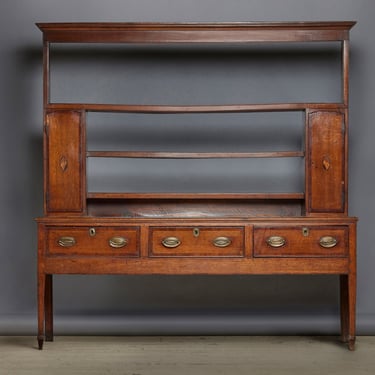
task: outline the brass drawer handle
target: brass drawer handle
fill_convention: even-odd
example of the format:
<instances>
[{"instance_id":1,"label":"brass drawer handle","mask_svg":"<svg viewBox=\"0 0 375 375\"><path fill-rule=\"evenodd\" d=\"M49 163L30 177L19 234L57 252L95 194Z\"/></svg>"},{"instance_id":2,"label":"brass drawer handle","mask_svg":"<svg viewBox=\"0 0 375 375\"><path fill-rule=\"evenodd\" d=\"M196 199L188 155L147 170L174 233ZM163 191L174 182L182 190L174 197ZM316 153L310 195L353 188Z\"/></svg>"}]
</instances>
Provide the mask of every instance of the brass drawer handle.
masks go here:
<instances>
[{"instance_id":1,"label":"brass drawer handle","mask_svg":"<svg viewBox=\"0 0 375 375\"><path fill-rule=\"evenodd\" d=\"M128 244L128 240L126 238L118 236L115 236L109 239L109 245L113 248L121 248L127 245Z\"/></svg>"},{"instance_id":2,"label":"brass drawer handle","mask_svg":"<svg viewBox=\"0 0 375 375\"><path fill-rule=\"evenodd\" d=\"M167 237L162 240L162 245L167 248L174 248L178 247L181 243L181 241L176 237Z\"/></svg>"},{"instance_id":3,"label":"brass drawer handle","mask_svg":"<svg viewBox=\"0 0 375 375\"><path fill-rule=\"evenodd\" d=\"M62 247L71 247L75 245L76 243L76 241L74 237L67 236L63 236L58 239L58 245Z\"/></svg>"},{"instance_id":4,"label":"brass drawer handle","mask_svg":"<svg viewBox=\"0 0 375 375\"><path fill-rule=\"evenodd\" d=\"M335 247L338 243L338 241L335 237L331 236L323 236L325 237L321 237L319 241L320 246L324 248L331 248Z\"/></svg>"},{"instance_id":5,"label":"brass drawer handle","mask_svg":"<svg viewBox=\"0 0 375 375\"><path fill-rule=\"evenodd\" d=\"M286 243L286 241L284 237L280 236L270 236L266 241L268 245L274 248L278 248L284 246Z\"/></svg>"},{"instance_id":6,"label":"brass drawer handle","mask_svg":"<svg viewBox=\"0 0 375 375\"><path fill-rule=\"evenodd\" d=\"M227 237L218 237L213 240L213 245L217 247L222 248L228 247L231 243L232 241Z\"/></svg>"}]
</instances>

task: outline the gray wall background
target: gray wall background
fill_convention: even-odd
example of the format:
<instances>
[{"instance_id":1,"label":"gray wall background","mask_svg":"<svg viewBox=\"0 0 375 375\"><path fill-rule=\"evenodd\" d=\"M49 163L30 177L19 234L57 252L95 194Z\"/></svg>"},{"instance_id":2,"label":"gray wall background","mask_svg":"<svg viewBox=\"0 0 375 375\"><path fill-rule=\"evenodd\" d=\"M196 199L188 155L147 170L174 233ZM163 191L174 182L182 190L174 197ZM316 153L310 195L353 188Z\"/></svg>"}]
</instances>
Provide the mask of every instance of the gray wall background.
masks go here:
<instances>
[{"instance_id":1,"label":"gray wall background","mask_svg":"<svg viewBox=\"0 0 375 375\"><path fill-rule=\"evenodd\" d=\"M142 0L90 0L2 0L0 4L0 100L1 151L0 208L0 334L34 334L36 330L36 226L32 219L42 214L42 72L41 35L34 22L113 21L153 21L157 22L208 21L265 21L358 20L351 34L350 139L350 214L360 218L358 229L358 334L375 334L375 301L373 291L375 283L375 256L372 246L374 201L372 192L375 175L373 166L375 130L372 120L375 91L375 51L374 0L264 0L260 1L242 0L223 1L205 0L194 1ZM338 332L338 279L330 276L226 277L96 276L55 276L56 334L277 334L330 334ZM175 92L184 82L175 82ZM262 89L257 93L267 96L268 92ZM295 74L286 68L285 74ZM333 87L328 77L328 88Z\"/></svg>"}]
</instances>

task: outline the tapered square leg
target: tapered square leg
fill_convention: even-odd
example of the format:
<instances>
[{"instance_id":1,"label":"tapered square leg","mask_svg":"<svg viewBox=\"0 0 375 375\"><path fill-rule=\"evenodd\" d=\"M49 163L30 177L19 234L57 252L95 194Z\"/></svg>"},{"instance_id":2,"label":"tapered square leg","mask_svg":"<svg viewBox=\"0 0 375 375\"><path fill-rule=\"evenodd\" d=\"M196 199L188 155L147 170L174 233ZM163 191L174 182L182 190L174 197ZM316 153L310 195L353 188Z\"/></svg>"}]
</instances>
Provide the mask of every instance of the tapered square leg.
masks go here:
<instances>
[{"instance_id":1,"label":"tapered square leg","mask_svg":"<svg viewBox=\"0 0 375 375\"><path fill-rule=\"evenodd\" d=\"M51 275L46 275L45 288L45 329L46 341L53 341L54 336L53 331L53 276Z\"/></svg>"},{"instance_id":2,"label":"tapered square leg","mask_svg":"<svg viewBox=\"0 0 375 375\"><path fill-rule=\"evenodd\" d=\"M38 338L37 336L38 342L38 348L41 350L43 347L43 345L45 337L45 291L46 277L44 273L40 271L38 273Z\"/></svg>"},{"instance_id":3,"label":"tapered square leg","mask_svg":"<svg viewBox=\"0 0 375 375\"><path fill-rule=\"evenodd\" d=\"M355 310L356 302L356 279L355 275L350 274L348 275L340 275L340 298L341 320L341 338L344 343L347 343L349 350L355 350L356 328L356 308Z\"/></svg>"}]
</instances>

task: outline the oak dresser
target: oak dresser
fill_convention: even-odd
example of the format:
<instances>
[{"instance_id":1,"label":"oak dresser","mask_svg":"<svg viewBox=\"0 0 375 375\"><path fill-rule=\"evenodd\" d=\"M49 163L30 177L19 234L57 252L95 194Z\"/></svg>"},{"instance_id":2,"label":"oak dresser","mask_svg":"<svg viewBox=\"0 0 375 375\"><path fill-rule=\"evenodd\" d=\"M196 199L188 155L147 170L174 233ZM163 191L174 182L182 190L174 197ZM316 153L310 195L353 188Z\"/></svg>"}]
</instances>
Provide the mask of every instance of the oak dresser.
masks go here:
<instances>
[{"instance_id":1,"label":"oak dresser","mask_svg":"<svg viewBox=\"0 0 375 375\"><path fill-rule=\"evenodd\" d=\"M37 23L43 34L44 116L44 216L37 219L38 229L38 343L41 350L44 340L53 341L52 277L57 274L196 275L276 275L280 274L337 275L340 280L341 338L353 351L355 340L356 273L356 218L348 216L348 92L349 70L349 32L355 22L339 22L155 23ZM338 102L226 103L222 104L202 103L190 105L72 102L56 102L51 100L50 91L51 86L50 51L52 45L59 44L75 45L93 43L98 46L118 44L147 45L218 45L222 46L264 44L282 46L286 43L323 45L328 42L337 42L340 50L342 95ZM87 121L89 113L148 114L151 119L161 115L251 113L274 113L299 112L303 117L303 145L300 150L211 151L129 150L97 150L89 148L87 142ZM225 160L277 160L286 158L301 159L304 171L302 191L287 192L283 191L187 191L146 191L97 191L90 188L88 181L88 163L95 159L116 160Z\"/></svg>"}]
</instances>

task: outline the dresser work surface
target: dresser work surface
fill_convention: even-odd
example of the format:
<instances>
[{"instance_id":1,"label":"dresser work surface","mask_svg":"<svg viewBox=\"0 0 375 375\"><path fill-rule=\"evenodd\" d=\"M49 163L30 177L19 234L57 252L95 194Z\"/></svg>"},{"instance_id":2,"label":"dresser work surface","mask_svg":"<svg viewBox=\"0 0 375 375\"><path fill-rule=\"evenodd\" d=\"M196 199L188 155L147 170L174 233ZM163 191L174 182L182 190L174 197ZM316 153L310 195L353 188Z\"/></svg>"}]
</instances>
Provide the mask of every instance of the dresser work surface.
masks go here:
<instances>
[{"instance_id":1,"label":"dresser work surface","mask_svg":"<svg viewBox=\"0 0 375 375\"><path fill-rule=\"evenodd\" d=\"M332 274L340 277L341 338L353 351L355 342L356 272L356 218L348 216L347 188L348 184L348 93L349 71L349 31L355 22L289 22L251 23L185 23L181 24L135 23L37 23L43 33L44 101L44 216L37 219L38 229L38 343L41 350L44 340L53 341L53 274L195 275L223 275ZM186 45L211 44L226 46L266 43L279 44L296 42L300 44L336 42L340 45L342 100L338 102L295 102L222 104L172 105L108 103L52 102L50 94L51 87L50 50L53 44L130 44L159 46L167 44ZM303 147L299 150L214 151L117 150L89 149L87 139L88 113L147 114L151 116L190 114L267 113L271 112L300 112L303 117ZM189 160L286 159L301 159L304 171L303 190L290 192L268 191L248 192L242 188L239 192L197 191L192 192L144 191L97 191L89 188L88 163L96 159Z\"/></svg>"}]
</instances>

